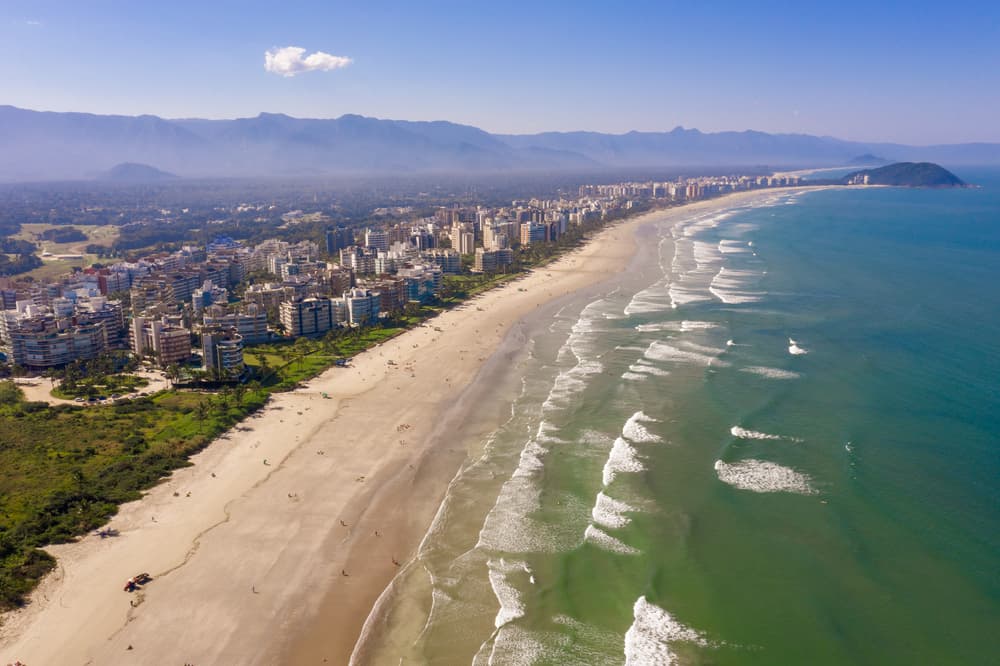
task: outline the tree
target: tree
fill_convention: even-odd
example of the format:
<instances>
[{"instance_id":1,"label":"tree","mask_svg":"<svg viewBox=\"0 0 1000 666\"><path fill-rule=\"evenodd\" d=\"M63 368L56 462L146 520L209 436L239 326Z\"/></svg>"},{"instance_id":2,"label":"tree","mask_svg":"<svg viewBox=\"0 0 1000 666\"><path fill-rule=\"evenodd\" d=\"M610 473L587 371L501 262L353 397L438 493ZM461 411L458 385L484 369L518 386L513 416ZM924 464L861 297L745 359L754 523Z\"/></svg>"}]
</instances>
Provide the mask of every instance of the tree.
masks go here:
<instances>
[{"instance_id":1,"label":"tree","mask_svg":"<svg viewBox=\"0 0 1000 666\"><path fill-rule=\"evenodd\" d=\"M203 432L203 427L204 421L208 414L209 410L206 399L205 401L204 399L195 404L194 411L195 417L199 423L199 432Z\"/></svg>"},{"instance_id":2,"label":"tree","mask_svg":"<svg viewBox=\"0 0 1000 666\"><path fill-rule=\"evenodd\" d=\"M237 407L242 407L247 388L242 383L238 383L234 388L232 393Z\"/></svg>"},{"instance_id":3,"label":"tree","mask_svg":"<svg viewBox=\"0 0 1000 666\"><path fill-rule=\"evenodd\" d=\"M165 372L172 385L172 387L181 376L181 369L179 365L175 363L168 366L165 370Z\"/></svg>"}]
</instances>

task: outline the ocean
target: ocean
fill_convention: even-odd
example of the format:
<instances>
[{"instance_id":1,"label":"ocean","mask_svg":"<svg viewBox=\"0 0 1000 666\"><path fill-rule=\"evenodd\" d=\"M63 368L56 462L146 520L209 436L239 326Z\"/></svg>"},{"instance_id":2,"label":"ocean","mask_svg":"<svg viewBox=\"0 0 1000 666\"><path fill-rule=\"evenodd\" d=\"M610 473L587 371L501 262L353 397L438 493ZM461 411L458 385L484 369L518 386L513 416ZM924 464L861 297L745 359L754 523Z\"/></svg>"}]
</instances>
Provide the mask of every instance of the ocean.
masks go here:
<instances>
[{"instance_id":1,"label":"ocean","mask_svg":"<svg viewBox=\"0 0 1000 666\"><path fill-rule=\"evenodd\" d=\"M997 500L1000 449L1000 171L959 169L957 175L982 187L958 190L858 189L764 194L758 200L640 228L640 249L626 273L596 288L552 304L524 323L526 344L492 398L509 406L509 417L485 440L463 441L469 453L416 557L386 598L379 630L365 645L373 664L1000 664L1000 513Z\"/></svg>"}]
</instances>

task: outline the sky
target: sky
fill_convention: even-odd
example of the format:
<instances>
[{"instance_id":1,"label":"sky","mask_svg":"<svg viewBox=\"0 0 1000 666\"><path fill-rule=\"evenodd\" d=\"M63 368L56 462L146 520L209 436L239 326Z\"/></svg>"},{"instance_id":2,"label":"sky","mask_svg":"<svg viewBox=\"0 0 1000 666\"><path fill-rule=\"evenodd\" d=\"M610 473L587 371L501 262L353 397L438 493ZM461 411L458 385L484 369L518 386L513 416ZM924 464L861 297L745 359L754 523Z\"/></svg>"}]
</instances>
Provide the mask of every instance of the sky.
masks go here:
<instances>
[{"instance_id":1,"label":"sky","mask_svg":"<svg viewBox=\"0 0 1000 666\"><path fill-rule=\"evenodd\" d=\"M5 0L0 5L0 103L33 109L167 117L234 118L279 111L297 117L332 118L348 113L405 120L451 120L498 133L586 130L606 132L665 131L680 125L710 131L753 129L768 132L807 133L853 140L929 144L1000 140L1000 2L782 2L656 2L436 1L384 2L212 0L189 1Z\"/></svg>"}]
</instances>

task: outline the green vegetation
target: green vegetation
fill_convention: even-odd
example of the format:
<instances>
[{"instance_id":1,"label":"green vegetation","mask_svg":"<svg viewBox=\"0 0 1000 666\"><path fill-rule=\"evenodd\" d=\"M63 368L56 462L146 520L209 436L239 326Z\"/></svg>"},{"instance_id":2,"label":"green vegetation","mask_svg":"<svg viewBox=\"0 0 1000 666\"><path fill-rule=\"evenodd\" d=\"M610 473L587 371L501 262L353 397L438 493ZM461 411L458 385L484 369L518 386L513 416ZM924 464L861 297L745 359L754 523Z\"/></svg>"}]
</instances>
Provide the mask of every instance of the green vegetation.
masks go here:
<instances>
[{"instance_id":1,"label":"green vegetation","mask_svg":"<svg viewBox=\"0 0 1000 666\"><path fill-rule=\"evenodd\" d=\"M28 241L14 238L0 238L0 253L13 254L32 254L36 249L34 244Z\"/></svg>"},{"instance_id":2,"label":"green vegetation","mask_svg":"<svg viewBox=\"0 0 1000 666\"><path fill-rule=\"evenodd\" d=\"M31 271L41 266L42 262L40 258L33 254L20 254L12 257L0 252L0 276L11 276Z\"/></svg>"},{"instance_id":3,"label":"green vegetation","mask_svg":"<svg viewBox=\"0 0 1000 666\"><path fill-rule=\"evenodd\" d=\"M88 237L85 233L74 227L68 226L66 227L54 227L44 230L38 234L38 239L57 243L67 243L87 241Z\"/></svg>"},{"instance_id":4,"label":"green vegetation","mask_svg":"<svg viewBox=\"0 0 1000 666\"><path fill-rule=\"evenodd\" d=\"M520 276L524 272L517 272L491 274L479 273L443 276L441 300L445 306L452 306Z\"/></svg>"},{"instance_id":5,"label":"green vegetation","mask_svg":"<svg viewBox=\"0 0 1000 666\"><path fill-rule=\"evenodd\" d=\"M91 360L77 360L60 369L53 369L46 372L46 376L62 381L52 392L52 396L63 399L73 399L79 397L94 397L128 393L147 386L149 382L144 378L128 374L116 374L123 370L132 371L138 368L138 360L122 355L105 354Z\"/></svg>"},{"instance_id":6,"label":"green vegetation","mask_svg":"<svg viewBox=\"0 0 1000 666\"><path fill-rule=\"evenodd\" d=\"M331 332L321 339L298 338L294 341L273 343L248 347L244 353L245 362L253 369L261 384L268 391L291 390L300 383L319 374L341 360L350 358L405 331L407 326L420 320L416 318L409 321L403 319L396 325L384 325L368 328L343 329Z\"/></svg>"},{"instance_id":7,"label":"green vegetation","mask_svg":"<svg viewBox=\"0 0 1000 666\"><path fill-rule=\"evenodd\" d=\"M64 399L73 399L79 397L103 396L107 397L113 394L125 394L140 390L148 385L148 380L139 376L123 374L80 378L76 380L65 380L51 391L54 397Z\"/></svg>"}]
</instances>

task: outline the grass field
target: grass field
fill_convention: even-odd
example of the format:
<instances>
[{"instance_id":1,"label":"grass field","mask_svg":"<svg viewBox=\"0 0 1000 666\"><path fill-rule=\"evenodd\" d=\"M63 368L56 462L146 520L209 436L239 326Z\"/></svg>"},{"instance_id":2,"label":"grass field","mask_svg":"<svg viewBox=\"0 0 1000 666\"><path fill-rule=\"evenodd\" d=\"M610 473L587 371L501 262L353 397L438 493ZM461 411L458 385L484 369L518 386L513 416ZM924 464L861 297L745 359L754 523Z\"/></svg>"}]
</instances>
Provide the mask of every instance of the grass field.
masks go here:
<instances>
[{"instance_id":1,"label":"grass field","mask_svg":"<svg viewBox=\"0 0 1000 666\"><path fill-rule=\"evenodd\" d=\"M56 243L39 239L38 235L47 230L66 226L44 223L22 223L20 232L10 237L35 243L39 255L47 251L54 255L63 254L82 254L82 259L58 259L47 257L42 257L44 265L24 274L38 280L50 279L63 274L75 267L83 268L99 261L97 255L84 253L85 247L91 243L110 247L118 237L119 230L117 226L111 225L88 226L82 225L73 227L87 235L87 240L67 243Z\"/></svg>"}]
</instances>

